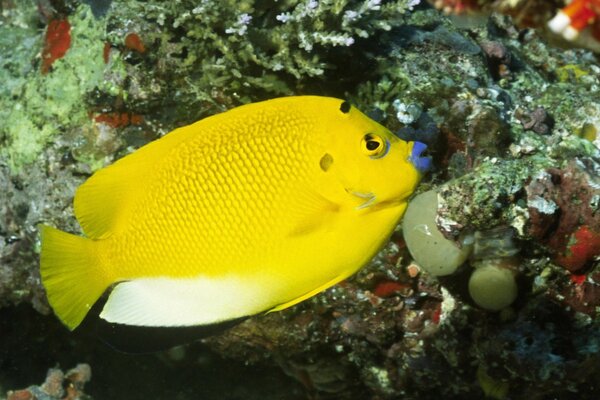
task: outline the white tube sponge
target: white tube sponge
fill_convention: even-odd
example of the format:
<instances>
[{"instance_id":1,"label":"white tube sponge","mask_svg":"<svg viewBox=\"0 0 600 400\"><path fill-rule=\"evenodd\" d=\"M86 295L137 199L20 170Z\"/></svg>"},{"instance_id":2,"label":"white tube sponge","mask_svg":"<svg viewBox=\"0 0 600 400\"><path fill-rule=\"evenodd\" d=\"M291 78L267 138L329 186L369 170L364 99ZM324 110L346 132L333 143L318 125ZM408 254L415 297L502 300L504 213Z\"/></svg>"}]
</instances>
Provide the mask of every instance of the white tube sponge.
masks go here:
<instances>
[{"instance_id":1,"label":"white tube sponge","mask_svg":"<svg viewBox=\"0 0 600 400\"><path fill-rule=\"evenodd\" d=\"M518 290L513 271L496 263L492 260L489 264L477 267L470 277L469 284L469 292L474 302L482 308L491 311L499 311L509 306L517 298Z\"/></svg>"},{"instance_id":2,"label":"white tube sponge","mask_svg":"<svg viewBox=\"0 0 600 400\"><path fill-rule=\"evenodd\" d=\"M436 191L428 191L418 195L410 202L403 220L403 235L409 251L416 262L422 269L433 275L440 276L453 274L459 266L464 263L471 251L472 245L458 246L454 241L446 239L438 229L436 223L437 207L438 203Z\"/></svg>"}]
</instances>

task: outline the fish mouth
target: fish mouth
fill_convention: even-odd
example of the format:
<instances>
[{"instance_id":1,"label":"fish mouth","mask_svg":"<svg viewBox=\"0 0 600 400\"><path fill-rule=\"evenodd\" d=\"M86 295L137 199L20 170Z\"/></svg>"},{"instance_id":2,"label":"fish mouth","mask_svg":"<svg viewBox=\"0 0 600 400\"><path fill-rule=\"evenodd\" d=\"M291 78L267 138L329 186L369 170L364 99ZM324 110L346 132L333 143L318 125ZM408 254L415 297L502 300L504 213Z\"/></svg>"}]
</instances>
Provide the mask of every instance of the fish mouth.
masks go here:
<instances>
[{"instance_id":1,"label":"fish mouth","mask_svg":"<svg viewBox=\"0 0 600 400\"><path fill-rule=\"evenodd\" d=\"M432 165L432 161L431 157L427 156L422 156L422 153L427 149L427 145L421 142L414 141L411 153L408 160L419 172L423 174L427 172L431 169Z\"/></svg>"},{"instance_id":2,"label":"fish mouth","mask_svg":"<svg viewBox=\"0 0 600 400\"><path fill-rule=\"evenodd\" d=\"M378 209L396 205L403 202L412 194L413 190L409 190L392 199L385 199L381 201L378 201L376 194L372 192L363 192L349 188L345 188L345 191L349 194L364 201L354 208L358 210L362 210L367 208ZM431 169L432 163L431 157L422 155L428 147L423 142L414 141L410 156L409 155L408 160L420 174L424 174Z\"/></svg>"}]
</instances>

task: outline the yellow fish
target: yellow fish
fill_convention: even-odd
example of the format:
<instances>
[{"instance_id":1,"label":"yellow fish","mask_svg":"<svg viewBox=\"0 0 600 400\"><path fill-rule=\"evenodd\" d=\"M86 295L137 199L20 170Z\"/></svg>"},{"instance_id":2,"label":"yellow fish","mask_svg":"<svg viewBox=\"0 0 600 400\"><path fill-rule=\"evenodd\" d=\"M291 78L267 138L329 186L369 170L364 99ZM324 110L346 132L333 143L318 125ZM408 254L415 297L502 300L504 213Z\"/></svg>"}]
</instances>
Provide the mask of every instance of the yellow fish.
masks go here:
<instances>
[{"instance_id":1,"label":"yellow fish","mask_svg":"<svg viewBox=\"0 0 600 400\"><path fill-rule=\"evenodd\" d=\"M144 327L178 327L214 324L267 311L281 310L304 300L352 275L372 258L388 238L404 212L409 198L420 178L419 156L424 146L417 142L406 143L341 99L301 95L245 105L177 129L97 172L78 188L74 200L74 212L87 238L73 235L42 225L41 275L51 307L67 327L74 330L103 293L113 286L99 317L109 322Z\"/></svg>"}]
</instances>

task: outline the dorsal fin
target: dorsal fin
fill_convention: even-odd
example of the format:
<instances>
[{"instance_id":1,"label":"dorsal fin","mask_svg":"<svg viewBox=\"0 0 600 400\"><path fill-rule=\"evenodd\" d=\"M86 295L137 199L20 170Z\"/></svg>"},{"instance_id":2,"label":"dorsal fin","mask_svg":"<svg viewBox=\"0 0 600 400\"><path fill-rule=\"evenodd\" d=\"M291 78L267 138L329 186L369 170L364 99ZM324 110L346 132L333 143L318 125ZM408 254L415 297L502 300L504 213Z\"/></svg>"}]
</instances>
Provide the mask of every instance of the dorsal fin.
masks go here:
<instances>
[{"instance_id":1,"label":"dorsal fin","mask_svg":"<svg viewBox=\"0 0 600 400\"><path fill-rule=\"evenodd\" d=\"M74 212L84 232L89 238L100 239L108 237L116 230L119 223L126 224L127 219L122 217L126 216L136 202L146 191L148 184L152 182L152 176L157 167L174 147L190 138L198 131L197 123L174 130L163 137L144 146L132 153L118 160L111 165L95 172L76 192L74 200Z\"/></svg>"}]
</instances>

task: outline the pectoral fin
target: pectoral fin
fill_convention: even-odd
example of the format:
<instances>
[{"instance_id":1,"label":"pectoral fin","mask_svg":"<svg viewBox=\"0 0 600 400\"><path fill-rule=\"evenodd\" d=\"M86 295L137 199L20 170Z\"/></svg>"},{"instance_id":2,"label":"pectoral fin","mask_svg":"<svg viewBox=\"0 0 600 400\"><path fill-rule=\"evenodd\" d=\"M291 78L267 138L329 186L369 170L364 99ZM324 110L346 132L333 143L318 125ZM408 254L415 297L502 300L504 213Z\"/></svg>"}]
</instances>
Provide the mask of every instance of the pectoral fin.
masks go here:
<instances>
[{"instance_id":1,"label":"pectoral fin","mask_svg":"<svg viewBox=\"0 0 600 400\"><path fill-rule=\"evenodd\" d=\"M288 237L294 237L308 235L315 232L331 223L336 217L342 207L338 204L329 200L318 193L312 192L305 195L297 197L297 202L290 211L290 216L294 222L292 225L293 227L288 234Z\"/></svg>"}]
</instances>

